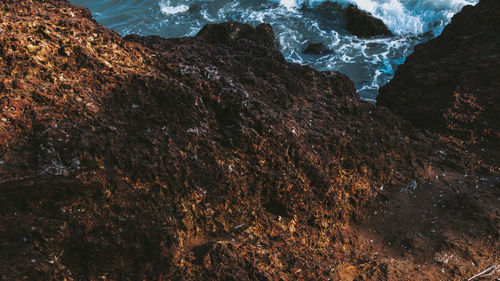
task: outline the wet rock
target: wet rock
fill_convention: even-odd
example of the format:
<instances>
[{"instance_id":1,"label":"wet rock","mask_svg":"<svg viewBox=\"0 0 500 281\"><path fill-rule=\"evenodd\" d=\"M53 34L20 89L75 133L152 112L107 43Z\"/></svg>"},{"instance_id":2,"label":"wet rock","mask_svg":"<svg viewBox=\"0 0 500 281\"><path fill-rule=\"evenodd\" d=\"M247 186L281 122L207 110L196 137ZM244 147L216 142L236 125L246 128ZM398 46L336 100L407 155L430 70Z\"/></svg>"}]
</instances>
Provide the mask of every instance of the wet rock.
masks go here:
<instances>
[{"instance_id":1,"label":"wet rock","mask_svg":"<svg viewBox=\"0 0 500 281\"><path fill-rule=\"evenodd\" d=\"M392 33L383 22L383 21L373 16L369 13L365 11L361 10L356 6L351 4L347 7L346 12L346 18L347 20L346 29L353 34L359 37L389 36L393 34Z\"/></svg>"},{"instance_id":2,"label":"wet rock","mask_svg":"<svg viewBox=\"0 0 500 281\"><path fill-rule=\"evenodd\" d=\"M340 11L343 8L342 5L336 2L332 1L323 1L319 4L318 8L319 10L324 11L324 12L329 14Z\"/></svg>"},{"instance_id":3,"label":"wet rock","mask_svg":"<svg viewBox=\"0 0 500 281\"><path fill-rule=\"evenodd\" d=\"M323 55L332 53L332 50L328 49L323 43L310 43L303 52L305 54Z\"/></svg>"},{"instance_id":4,"label":"wet rock","mask_svg":"<svg viewBox=\"0 0 500 281\"><path fill-rule=\"evenodd\" d=\"M327 19L332 21L336 21L342 18L345 10L342 5L336 2L328 1L323 1L317 5L309 5L309 1L305 1L301 7L301 11L311 13L318 14L322 18Z\"/></svg>"}]
</instances>

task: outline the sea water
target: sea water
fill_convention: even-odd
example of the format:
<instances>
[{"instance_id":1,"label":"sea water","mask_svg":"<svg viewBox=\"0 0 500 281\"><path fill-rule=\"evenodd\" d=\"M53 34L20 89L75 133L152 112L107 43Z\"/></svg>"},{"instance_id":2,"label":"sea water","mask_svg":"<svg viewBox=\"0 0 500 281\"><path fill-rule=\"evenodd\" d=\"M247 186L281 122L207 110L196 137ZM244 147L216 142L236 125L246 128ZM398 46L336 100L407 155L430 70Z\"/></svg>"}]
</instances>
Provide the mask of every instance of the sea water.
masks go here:
<instances>
[{"instance_id":1,"label":"sea water","mask_svg":"<svg viewBox=\"0 0 500 281\"><path fill-rule=\"evenodd\" d=\"M374 102L379 88L392 78L396 69L413 50L415 45L437 36L450 21L453 15L461 10L463 6L476 4L479 0L341 0L333 1L344 7L352 3L382 20L394 34L394 36L367 38L358 38L345 30L345 19L339 9L326 5L325 0L129 0L71 0L72 4L89 7L97 21L121 34L158 35L167 38L173 37L194 36L205 24L226 21L238 21L257 25L261 23L270 23L274 30L281 51L288 61L308 65L319 70L335 70L348 75L354 82L361 97ZM307 55L302 53L309 43L322 43L334 52L326 55Z\"/></svg>"}]
</instances>

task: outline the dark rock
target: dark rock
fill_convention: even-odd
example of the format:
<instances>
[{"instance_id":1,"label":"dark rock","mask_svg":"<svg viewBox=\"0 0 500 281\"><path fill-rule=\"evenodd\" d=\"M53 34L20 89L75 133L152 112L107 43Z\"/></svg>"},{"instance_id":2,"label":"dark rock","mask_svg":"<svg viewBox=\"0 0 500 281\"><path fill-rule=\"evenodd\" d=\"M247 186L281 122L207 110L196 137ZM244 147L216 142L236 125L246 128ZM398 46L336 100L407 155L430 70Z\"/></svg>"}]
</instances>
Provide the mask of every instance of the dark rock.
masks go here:
<instances>
[{"instance_id":1,"label":"dark rock","mask_svg":"<svg viewBox=\"0 0 500 281\"><path fill-rule=\"evenodd\" d=\"M266 203L264 206L267 211L275 215L283 217L290 217L290 215L286 207L286 206L279 202L275 201L273 201Z\"/></svg>"},{"instance_id":2,"label":"dark rock","mask_svg":"<svg viewBox=\"0 0 500 281\"><path fill-rule=\"evenodd\" d=\"M357 6L351 4L347 7L346 14L347 23L346 25L346 29L353 34L359 37L387 36L391 36L392 33L383 22L382 20L376 18L369 13L365 11L360 10Z\"/></svg>"},{"instance_id":3,"label":"dark rock","mask_svg":"<svg viewBox=\"0 0 500 281\"><path fill-rule=\"evenodd\" d=\"M332 50L328 49L323 43L312 43L307 46L307 47L303 52L304 54L308 54L323 55L332 53Z\"/></svg>"},{"instance_id":4,"label":"dark rock","mask_svg":"<svg viewBox=\"0 0 500 281\"><path fill-rule=\"evenodd\" d=\"M481 145L485 148L496 143L497 149L500 136L500 119L498 115L500 100L500 37L500 1L490 0L482 0L476 7L468 6L455 16L439 37L416 47L414 52L397 71L393 80L380 89L377 104L388 108L412 122L418 128L438 132L443 136L451 136L466 143Z\"/></svg>"},{"instance_id":5,"label":"dark rock","mask_svg":"<svg viewBox=\"0 0 500 281\"><path fill-rule=\"evenodd\" d=\"M234 45L238 40L245 39L253 41L260 45L275 49L277 45L272 27L268 24L260 24L255 28L248 24L236 22L223 22L225 23L208 24L203 27L196 36L214 44L221 44Z\"/></svg>"},{"instance_id":6,"label":"dark rock","mask_svg":"<svg viewBox=\"0 0 500 281\"><path fill-rule=\"evenodd\" d=\"M323 19L334 21L338 20L343 17L344 10L343 6L336 2L328 1L323 1L317 5L310 6L308 2L309 1L305 1L301 7L301 11L315 14L319 16Z\"/></svg>"},{"instance_id":7,"label":"dark rock","mask_svg":"<svg viewBox=\"0 0 500 281\"><path fill-rule=\"evenodd\" d=\"M334 13L342 10L344 8L339 3L331 1L322 1L318 6L317 8L321 11L329 14L333 14Z\"/></svg>"}]
</instances>

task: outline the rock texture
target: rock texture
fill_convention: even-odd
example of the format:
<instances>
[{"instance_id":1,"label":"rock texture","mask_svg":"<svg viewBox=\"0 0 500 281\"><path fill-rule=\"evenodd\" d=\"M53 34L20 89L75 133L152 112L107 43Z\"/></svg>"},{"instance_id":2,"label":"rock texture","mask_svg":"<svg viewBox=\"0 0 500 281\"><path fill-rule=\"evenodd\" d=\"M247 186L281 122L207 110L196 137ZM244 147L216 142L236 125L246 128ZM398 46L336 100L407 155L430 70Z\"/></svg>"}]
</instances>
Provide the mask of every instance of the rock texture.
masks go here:
<instances>
[{"instance_id":1,"label":"rock texture","mask_svg":"<svg viewBox=\"0 0 500 281\"><path fill-rule=\"evenodd\" d=\"M256 44L272 49L276 49L277 45L272 28L269 24L261 24L254 29L250 24L245 24L237 22L226 22L219 24L206 24L199 32L196 37L207 41L208 42L218 44L233 44L244 39L252 41Z\"/></svg>"},{"instance_id":2,"label":"rock texture","mask_svg":"<svg viewBox=\"0 0 500 281\"><path fill-rule=\"evenodd\" d=\"M305 54L323 55L332 53L332 50L328 49L323 43L310 43L303 52Z\"/></svg>"},{"instance_id":3,"label":"rock texture","mask_svg":"<svg viewBox=\"0 0 500 281\"><path fill-rule=\"evenodd\" d=\"M375 17L369 13L365 11L361 10L356 6L351 4L347 7L346 12L346 18L347 20L346 29L353 34L359 37L389 36L391 37L392 33L388 28L383 21Z\"/></svg>"},{"instance_id":4,"label":"rock texture","mask_svg":"<svg viewBox=\"0 0 500 281\"><path fill-rule=\"evenodd\" d=\"M272 31L266 24L255 28L235 23L207 26L196 38L164 39L157 37L121 36L93 22L89 11L59 0L29 1L0 1L0 237L0 279L7 280L290 280L456 279L470 276L498 260L498 203L489 182L477 180L484 165L465 167L467 156L440 140L420 134L405 120L358 98L351 80L338 72L318 72L308 67L287 63L273 45ZM480 176L490 181L494 173Z\"/></svg>"},{"instance_id":5,"label":"rock texture","mask_svg":"<svg viewBox=\"0 0 500 281\"><path fill-rule=\"evenodd\" d=\"M358 8L357 6L352 4L345 6L333 1L323 1L317 5L309 6L306 0L301 8L302 11L319 15L322 18L327 19L338 24L347 31L359 37L393 36L393 35L383 21L375 17L371 14Z\"/></svg>"},{"instance_id":6,"label":"rock texture","mask_svg":"<svg viewBox=\"0 0 500 281\"><path fill-rule=\"evenodd\" d=\"M416 127L438 133L459 145L473 149L484 160L492 165L491 169L497 171L500 147L500 119L498 115L500 107L500 31L498 27L500 23L500 1L482 0L476 7L468 6L453 18L452 23L445 28L442 35L431 41L416 47L415 51L397 71L393 80L381 89L378 99L378 105L386 106L394 112L411 121Z\"/></svg>"}]
</instances>

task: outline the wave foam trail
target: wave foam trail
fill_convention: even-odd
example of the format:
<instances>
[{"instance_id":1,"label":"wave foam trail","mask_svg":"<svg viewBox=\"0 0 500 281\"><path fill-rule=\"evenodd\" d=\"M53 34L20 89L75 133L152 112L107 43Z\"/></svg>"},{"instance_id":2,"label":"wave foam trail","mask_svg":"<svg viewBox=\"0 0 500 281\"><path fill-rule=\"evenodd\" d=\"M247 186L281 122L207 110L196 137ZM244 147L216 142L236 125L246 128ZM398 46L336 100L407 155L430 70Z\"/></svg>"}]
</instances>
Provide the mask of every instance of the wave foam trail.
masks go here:
<instances>
[{"instance_id":1,"label":"wave foam trail","mask_svg":"<svg viewBox=\"0 0 500 281\"><path fill-rule=\"evenodd\" d=\"M297 4L295 0L280 0L280 6L284 7L287 11L294 11L297 6Z\"/></svg>"},{"instance_id":2,"label":"wave foam trail","mask_svg":"<svg viewBox=\"0 0 500 281\"><path fill-rule=\"evenodd\" d=\"M160 9L160 11L165 15L170 15L187 12L189 10L189 6L188 5L184 5L172 6L170 2L171 1L162 1L159 3Z\"/></svg>"},{"instance_id":3,"label":"wave foam trail","mask_svg":"<svg viewBox=\"0 0 500 281\"><path fill-rule=\"evenodd\" d=\"M463 6L477 4L478 0L334 0L331 2L336 2L344 5L355 4L361 9L371 13L376 17L380 18L394 33L400 35L407 34L411 34L415 35L433 31L437 34L441 32L442 28L447 24L453 15L460 11ZM296 4L301 5L305 3L312 5L316 5L329 0L296 0Z\"/></svg>"}]
</instances>

